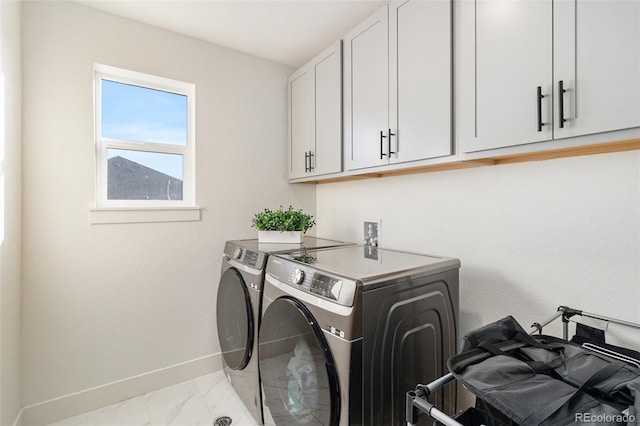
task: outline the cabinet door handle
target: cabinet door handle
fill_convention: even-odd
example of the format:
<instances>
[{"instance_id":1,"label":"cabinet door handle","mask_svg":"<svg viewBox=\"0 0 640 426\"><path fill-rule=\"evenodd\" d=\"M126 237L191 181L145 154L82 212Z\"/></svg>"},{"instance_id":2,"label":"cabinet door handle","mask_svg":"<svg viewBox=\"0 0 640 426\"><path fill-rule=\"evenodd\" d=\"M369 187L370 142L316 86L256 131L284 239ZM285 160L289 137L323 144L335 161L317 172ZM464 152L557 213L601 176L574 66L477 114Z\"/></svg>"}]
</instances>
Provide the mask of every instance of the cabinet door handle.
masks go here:
<instances>
[{"instance_id":1,"label":"cabinet door handle","mask_svg":"<svg viewBox=\"0 0 640 426\"><path fill-rule=\"evenodd\" d=\"M310 172L308 164L309 162L309 152L305 152L305 173Z\"/></svg>"},{"instance_id":2,"label":"cabinet door handle","mask_svg":"<svg viewBox=\"0 0 640 426\"><path fill-rule=\"evenodd\" d=\"M540 132L542 131L542 127L546 124L542 122L542 99L546 96L542 94L542 88L541 86L537 86L537 122L538 120L537 127L538 127L537 131Z\"/></svg>"},{"instance_id":3,"label":"cabinet door handle","mask_svg":"<svg viewBox=\"0 0 640 426\"><path fill-rule=\"evenodd\" d=\"M396 134L392 133L391 129L388 129L388 136L389 134L388 141L388 150L389 156L390 158L391 154L396 154L396 152L392 151L391 142L391 136L396 136Z\"/></svg>"},{"instance_id":4,"label":"cabinet door handle","mask_svg":"<svg viewBox=\"0 0 640 426\"><path fill-rule=\"evenodd\" d=\"M315 169L314 160L314 155L313 151L309 151L309 172L313 171Z\"/></svg>"},{"instance_id":5,"label":"cabinet door handle","mask_svg":"<svg viewBox=\"0 0 640 426\"><path fill-rule=\"evenodd\" d=\"M559 128L564 128L564 124L567 120L564 117L564 93L568 92L564 88L564 84L563 80L559 80L558 83L559 108Z\"/></svg>"},{"instance_id":6,"label":"cabinet door handle","mask_svg":"<svg viewBox=\"0 0 640 426\"><path fill-rule=\"evenodd\" d=\"M386 155L383 151L384 145L384 141L383 141L386 137L381 129L380 134L380 159L382 160L387 154Z\"/></svg>"}]
</instances>

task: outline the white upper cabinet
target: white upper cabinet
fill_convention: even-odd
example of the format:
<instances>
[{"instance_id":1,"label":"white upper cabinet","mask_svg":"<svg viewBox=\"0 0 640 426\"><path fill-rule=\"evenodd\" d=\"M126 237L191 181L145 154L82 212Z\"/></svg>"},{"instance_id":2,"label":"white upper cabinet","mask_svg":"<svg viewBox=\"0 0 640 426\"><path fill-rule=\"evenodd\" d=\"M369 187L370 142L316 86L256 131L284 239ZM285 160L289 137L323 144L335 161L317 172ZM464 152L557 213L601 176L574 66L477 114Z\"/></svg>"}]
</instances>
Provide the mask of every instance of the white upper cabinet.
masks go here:
<instances>
[{"instance_id":1,"label":"white upper cabinet","mask_svg":"<svg viewBox=\"0 0 640 426\"><path fill-rule=\"evenodd\" d=\"M554 27L554 90L557 94L554 138L561 138L630 128L640 126L640 0L580 0L576 1L554 1L554 19L561 24ZM559 92L559 84L563 85L564 93ZM566 120L561 126L561 117Z\"/></svg>"},{"instance_id":2,"label":"white upper cabinet","mask_svg":"<svg viewBox=\"0 0 640 426\"><path fill-rule=\"evenodd\" d=\"M475 75L476 79L475 104L477 118L474 148L479 149L541 141L552 138L552 129L550 124L552 105L551 99L552 81L552 0L518 1L496 1L478 0L476 4L476 58ZM541 98L537 96L540 87Z\"/></svg>"},{"instance_id":3,"label":"white upper cabinet","mask_svg":"<svg viewBox=\"0 0 640 426\"><path fill-rule=\"evenodd\" d=\"M391 131L396 134L391 139L391 162L402 162L446 156L452 154L451 119L452 50L451 45L451 2L447 0L427 1L392 2L389 6L390 50L390 110L389 117Z\"/></svg>"},{"instance_id":4,"label":"white upper cabinet","mask_svg":"<svg viewBox=\"0 0 640 426\"><path fill-rule=\"evenodd\" d=\"M337 42L314 63L315 75L315 152L311 159L311 167L314 175L334 173L342 171L342 61L341 42Z\"/></svg>"},{"instance_id":5,"label":"white upper cabinet","mask_svg":"<svg viewBox=\"0 0 640 426\"><path fill-rule=\"evenodd\" d=\"M389 127L388 115L389 93L388 38L388 13L386 6L366 20L344 37L345 66L344 93L345 117L344 125L346 153L345 164L347 169L352 169L386 164L387 160L385 154L388 144L384 141Z\"/></svg>"},{"instance_id":6,"label":"white upper cabinet","mask_svg":"<svg viewBox=\"0 0 640 426\"><path fill-rule=\"evenodd\" d=\"M315 144L314 135L315 128L314 117L315 112L314 97L314 77L312 68L306 67L291 75L289 79L289 151L290 155L289 162L289 177L293 178L305 176L309 169L309 153L313 148Z\"/></svg>"},{"instance_id":7,"label":"white upper cabinet","mask_svg":"<svg viewBox=\"0 0 640 426\"><path fill-rule=\"evenodd\" d=\"M458 142L462 152L473 152L640 126L640 0L478 0L474 2L462 0L456 3L457 70L456 127Z\"/></svg>"},{"instance_id":8,"label":"white upper cabinet","mask_svg":"<svg viewBox=\"0 0 640 426\"><path fill-rule=\"evenodd\" d=\"M451 0L393 2L370 17L347 34L344 39L345 65L344 75L345 135L345 165L350 170L450 155L452 151L451 130Z\"/></svg>"},{"instance_id":9,"label":"white upper cabinet","mask_svg":"<svg viewBox=\"0 0 640 426\"><path fill-rule=\"evenodd\" d=\"M328 49L294 73L288 78L289 106L289 179L340 172L342 168L342 74L341 42L337 41Z\"/></svg>"}]
</instances>

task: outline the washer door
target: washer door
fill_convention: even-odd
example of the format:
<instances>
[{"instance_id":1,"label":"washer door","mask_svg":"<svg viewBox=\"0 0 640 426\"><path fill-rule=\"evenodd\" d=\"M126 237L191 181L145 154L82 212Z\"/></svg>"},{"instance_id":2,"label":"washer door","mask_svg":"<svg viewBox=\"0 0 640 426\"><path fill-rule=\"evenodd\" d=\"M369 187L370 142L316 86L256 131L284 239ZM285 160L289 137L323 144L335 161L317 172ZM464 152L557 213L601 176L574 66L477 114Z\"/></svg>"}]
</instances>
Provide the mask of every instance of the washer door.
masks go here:
<instances>
[{"instance_id":1,"label":"washer door","mask_svg":"<svg viewBox=\"0 0 640 426\"><path fill-rule=\"evenodd\" d=\"M244 280L238 269L230 268L223 273L218 288L216 313L218 334L222 353L225 362L231 369L240 370L246 367L252 355L254 332L254 322L250 297Z\"/></svg>"},{"instance_id":2,"label":"washer door","mask_svg":"<svg viewBox=\"0 0 640 426\"><path fill-rule=\"evenodd\" d=\"M309 310L298 300L288 297L281 297L268 306L262 317L259 338L259 366L266 405L276 425L300 424L330 426L338 425L340 413L339 386L333 359L325 338Z\"/></svg>"}]
</instances>

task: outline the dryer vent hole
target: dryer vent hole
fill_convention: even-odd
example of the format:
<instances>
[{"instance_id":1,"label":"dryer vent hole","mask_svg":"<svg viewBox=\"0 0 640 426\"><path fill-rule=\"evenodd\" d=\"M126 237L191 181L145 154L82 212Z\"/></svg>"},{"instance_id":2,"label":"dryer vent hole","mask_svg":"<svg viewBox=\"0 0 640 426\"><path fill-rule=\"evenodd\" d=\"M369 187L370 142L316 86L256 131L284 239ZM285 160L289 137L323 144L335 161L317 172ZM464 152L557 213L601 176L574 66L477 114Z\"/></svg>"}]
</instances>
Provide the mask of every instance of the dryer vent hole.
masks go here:
<instances>
[{"instance_id":1,"label":"dryer vent hole","mask_svg":"<svg viewBox=\"0 0 640 426\"><path fill-rule=\"evenodd\" d=\"M232 420L231 418L226 416L222 416L215 419L213 423L213 426L228 426L232 424Z\"/></svg>"}]
</instances>

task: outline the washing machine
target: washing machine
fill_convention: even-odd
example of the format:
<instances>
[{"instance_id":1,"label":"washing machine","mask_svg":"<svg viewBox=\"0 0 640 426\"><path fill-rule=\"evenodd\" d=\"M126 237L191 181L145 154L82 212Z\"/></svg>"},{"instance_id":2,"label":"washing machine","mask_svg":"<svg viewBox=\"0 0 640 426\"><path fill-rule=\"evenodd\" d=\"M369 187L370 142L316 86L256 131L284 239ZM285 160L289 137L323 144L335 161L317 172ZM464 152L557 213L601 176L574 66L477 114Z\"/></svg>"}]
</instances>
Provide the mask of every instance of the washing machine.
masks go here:
<instances>
[{"instance_id":1,"label":"washing machine","mask_svg":"<svg viewBox=\"0 0 640 426\"><path fill-rule=\"evenodd\" d=\"M331 426L378 425L405 425L405 393L420 383L427 383L447 373L446 360L456 352L458 313L458 284L460 263L458 259L358 246L351 246L323 250L303 251L271 256L267 262L263 301L263 310L259 338L259 364L263 397L265 424L278 426L295 424ZM456 387L448 387L432 396L433 401L452 415L455 411Z\"/></svg>"},{"instance_id":2,"label":"washing machine","mask_svg":"<svg viewBox=\"0 0 640 426\"><path fill-rule=\"evenodd\" d=\"M257 337L261 311L263 282L266 262L270 254L344 245L350 243L304 236L303 244L262 244L255 240L244 240L226 241L221 268L221 276L217 292L216 309L217 328L222 355L225 375L258 423L262 424L263 420L258 363L258 341Z\"/></svg>"}]
</instances>

